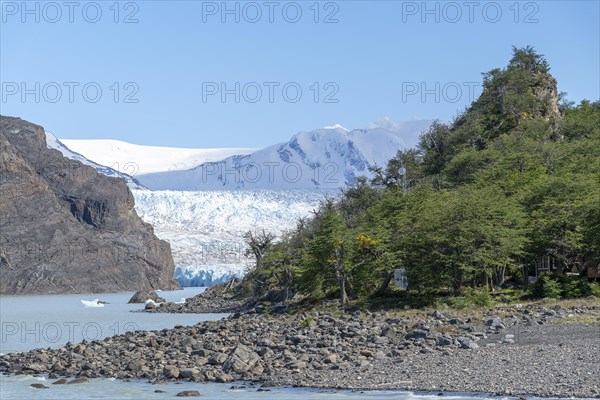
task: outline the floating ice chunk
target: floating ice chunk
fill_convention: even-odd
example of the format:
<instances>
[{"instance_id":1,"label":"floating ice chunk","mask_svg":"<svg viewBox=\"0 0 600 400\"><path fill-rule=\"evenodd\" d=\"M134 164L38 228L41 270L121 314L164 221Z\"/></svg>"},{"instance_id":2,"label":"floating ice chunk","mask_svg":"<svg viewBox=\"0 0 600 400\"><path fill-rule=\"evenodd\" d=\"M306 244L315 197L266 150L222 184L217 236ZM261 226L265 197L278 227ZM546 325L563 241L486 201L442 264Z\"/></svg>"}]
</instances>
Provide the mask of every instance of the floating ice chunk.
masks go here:
<instances>
[{"instance_id":1,"label":"floating ice chunk","mask_svg":"<svg viewBox=\"0 0 600 400\"><path fill-rule=\"evenodd\" d=\"M99 299L95 299L93 300L81 300L81 304L82 303L84 307L95 308L100 307L104 307L104 303L100 302Z\"/></svg>"}]
</instances>

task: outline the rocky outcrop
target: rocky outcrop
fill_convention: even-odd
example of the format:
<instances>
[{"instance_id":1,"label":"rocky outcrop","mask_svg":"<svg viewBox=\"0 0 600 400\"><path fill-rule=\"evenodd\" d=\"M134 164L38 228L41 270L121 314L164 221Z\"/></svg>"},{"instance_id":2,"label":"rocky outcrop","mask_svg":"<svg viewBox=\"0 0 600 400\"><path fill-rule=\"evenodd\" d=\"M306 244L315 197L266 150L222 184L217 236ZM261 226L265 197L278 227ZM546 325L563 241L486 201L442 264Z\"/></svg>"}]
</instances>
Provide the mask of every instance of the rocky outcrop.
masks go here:
<instances>
[{"instance_id":1,"label":"rocky outcrop","mask_svg":"<svg viewBox=\"0 0 600 400\"><path fill-rule=\"evenodd\" d=\"M58 150L47 149L44 128L20 119L1 116L0 124L0 294L35 294L101 292L144 289L174 289L179 287L173 277L174 267L169 244L155 237L152 226L143 222L135 212L133 196L122 180L101 175L92 168L77 161L65 158Z\"/></svg>"},{"instance_id":2,"label":"rocky outcrop","mask_svg":"<svg viewBox=\"0 0 600 400\"><path fill-rule=\"evenodd\" d=\"M241 279L235 278L228 282L224 282L211 286L201 293L193 297L188 299L183 303L162 302L159 307L149 307L145 309L146 312L169 313L230 313L247 311L254 308L260 298L235 298L233 289L241 283Z\"/></svg>"},{"instance_id":3,"label":"rocky outcrop","mask_svg":"<svg viewBox=\"0 0 600 400\"><path fill-rule=\"evenodd\" d=\"M155 291L139 290L131 298L128 303L131 304L139 304L144 303L148 300L152 300L152 302L157 302L162 303L166 301L165 299L157 295Z\"/></svg>"}]
</instances>

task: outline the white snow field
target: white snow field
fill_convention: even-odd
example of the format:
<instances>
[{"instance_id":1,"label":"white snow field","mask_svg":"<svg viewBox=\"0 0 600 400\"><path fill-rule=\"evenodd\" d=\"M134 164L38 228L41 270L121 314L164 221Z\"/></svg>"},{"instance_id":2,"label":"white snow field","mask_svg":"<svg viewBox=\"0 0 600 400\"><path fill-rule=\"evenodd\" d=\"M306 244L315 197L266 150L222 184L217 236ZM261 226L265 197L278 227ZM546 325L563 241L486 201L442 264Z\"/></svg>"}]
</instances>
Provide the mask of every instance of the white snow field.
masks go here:
<instances>
[{"instance_id":1,"label":"white snow field","mask_svg":"<svg viewBox=\"0 0 600 400\"><path fill-rule=\"evenodd\" d=\"M232 148L196 149L139 145L117 140L96 140L60 139L62 143L70 149L99 164L104 165L137 177L139 175L158 172L183 170L192 168L206 162L218 161L233 155L242 155L251 153L259 149L249 148Z\"/></svg>"},{"instance_id":2,"label":"white snow field","mask_svg":"<svg viewBox=\"0 0 600 400\"><path fill-rule=\"evenodd\" d=\"M98 172L111 177L123 178L128 186L132 189L146 189L143 185L127 172L135 172L135 168L131 168L133 165L123 165L124 168L114 169L103 164L91 160L79 153L69 148L60 140L50 132L46 131L46 137L47 147L53 149L60 151L64 157L82 162L84 164L93 167Z\"/></svg>"}]
</instances>

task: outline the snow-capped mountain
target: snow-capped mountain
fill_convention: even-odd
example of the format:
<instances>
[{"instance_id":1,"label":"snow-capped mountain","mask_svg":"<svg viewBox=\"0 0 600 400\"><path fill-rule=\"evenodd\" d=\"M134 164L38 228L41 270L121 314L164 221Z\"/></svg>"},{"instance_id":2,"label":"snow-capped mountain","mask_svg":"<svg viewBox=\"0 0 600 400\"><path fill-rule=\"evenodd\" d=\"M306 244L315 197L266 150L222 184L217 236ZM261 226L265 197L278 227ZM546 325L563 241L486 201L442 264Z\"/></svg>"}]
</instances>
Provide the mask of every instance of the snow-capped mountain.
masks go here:
<instances>
[{"instance_id":1,"label":"snow-capped mountain","mask_svg":"<svg viewBox=\"0 0 600 400\"><path fill-rule=\"evenodd\" d=\"M125 172L133 176L158 172L185 170L195 167L205 162L218 161L230 156L249 154L259 149L253 148L182 148L139 145L117 140L84 140L60 139L62 143L71 150L80 154L97 163L117 169L128 168Z\"/></svg>"},{"instance_id":2,"label":"snow-capped mountain","mask_svg":"<svg viewBox=\"0 0 600 400\"><path fill-rule=\"evenodd\" d=\"M331 190L345 187L355 182L357 176L372 176L369 167L376 166L384 166L400 149L414 146L416 137L431 124L431 120L419 120L397 123L384 119L366 129L357 129L350 131L338 125L331 126L307 132L301 132L293 136L288 142L268 147L246 155L234 155L219 161L207 162L188 170L160 172L149 174L138 175L139 181L152 190L185 190L190 191L246 189L293 190Z\"/></svg>"},{"instance_id":3,"label":"snow-capped mountain","mask_svg":"<svg viewBox=\"0 0 600 400\"><path fill-rule=\"evenodd\" d=\"M55 149L61 152L64 157L82 162L84 164L95 168L97 172L112 177L123 178L130 189L146 189L139 181L132 176L136 172L133 165L124 164L121 168L115 169L99 163L92 161L85 156L75 151L68 147L60 140L50 132L46 131L46 140L48 148Z\"/></svg>"},{"instance_id":4,"label":"snow-capped mountain","mask_svg":"<svg viewBox=\"0 0 600 400\"><path fill-rule=\"evenodd\" d=\"M157 236L171 243L173 257L176 265L175 276L183 286L206 286L242 276L253 262L253 258L246 255L247 246L243 240L244 233L248 231L256 232L263 229L279 236L285 231L294 228L299 218L309 216L312 210L316 209L326 193L312 191L207 191L201 192L179 191L141 191L133 190L136 210L143 220L153 225Z\"/></svg>"}]
</instances>

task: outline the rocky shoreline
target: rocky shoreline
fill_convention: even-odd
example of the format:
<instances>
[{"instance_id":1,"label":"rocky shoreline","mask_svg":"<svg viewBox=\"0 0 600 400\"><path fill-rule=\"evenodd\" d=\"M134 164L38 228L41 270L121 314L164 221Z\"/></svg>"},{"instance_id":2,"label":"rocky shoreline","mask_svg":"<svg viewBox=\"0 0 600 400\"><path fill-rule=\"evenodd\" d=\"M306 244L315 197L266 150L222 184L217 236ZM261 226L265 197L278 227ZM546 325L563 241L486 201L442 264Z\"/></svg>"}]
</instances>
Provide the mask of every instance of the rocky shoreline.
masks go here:
<instances>
[{"instance_id":1,"label":"rocky shoreline","mask_svg":"<svg viewBox=\"0 0 600 400\"><path fill-rule=\"evenodd\" d=\"M532 305L521 308L513 307L489 310L480 316L456 315L451 312L412 312L384 313L356 312L347 314L315 311L293 315L271 315L259 309L237 314L219 321L203 322L196 325L158 331L135 331L97 341L70 344L58 349L39 349L0 356L0 371L9 374L47 374L51 379L109 377L124 379L145 379L156 383L166 381L223 382L251 381L262 385L354 389L389 389L452 392L479 392L514 396L573 397L600 398L600 362L600 327L577 323L583 318L598 319L600 306L552 307Z\"/></svg>"},{"instance_id":2,"label":"rocky shoreline","mask_svg":"<svg viewBox=\"0 0 600 400\"><path fill-rule=\"evenodd\" d=\"M170 302L162 302L158 307L154 305L147 305L143 311L153 313L228 313L245 312L253 309L259 300L258 298L236 299L231 295L232 289L236 287L242 280L235 278L231 281L222 283L208 287L205 291L191 298L187 299L183 304Z\"/></svg>"}]
</instances>

